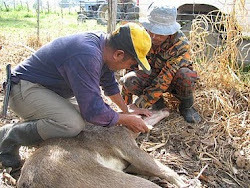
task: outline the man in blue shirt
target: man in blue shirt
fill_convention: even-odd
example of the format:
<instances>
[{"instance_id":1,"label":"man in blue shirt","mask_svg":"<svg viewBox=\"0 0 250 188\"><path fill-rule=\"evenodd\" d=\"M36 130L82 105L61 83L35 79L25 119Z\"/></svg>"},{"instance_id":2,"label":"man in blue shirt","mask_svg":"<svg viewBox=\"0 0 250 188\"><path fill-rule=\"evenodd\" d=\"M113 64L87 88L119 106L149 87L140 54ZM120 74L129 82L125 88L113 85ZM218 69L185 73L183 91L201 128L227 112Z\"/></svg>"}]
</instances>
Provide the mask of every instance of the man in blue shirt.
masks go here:
<instances>
[{"instance_id":1,"label":"man in blue shirt","mask_svg":"<svg viewBox=\"0 0 250 188\"><path fill-rule=\"evenodd\" d=\"M26 121L12 125L6 125L1 128L0 133L0 160L4 166L19 167L20 163L19 149L21 145L30 145L38 143L50 138L63 137L73 137L80 133L84 128L87 122L97 125L108 127L121 124L134 132L147 132L148 129L144 121L136 114L151 115L147 110L140 109L133 106L135 112L130 114L128 108L122 98L113 71L130 68L138 64L147 73L151 72L146 56L151 47L151 41L150 37L144 29L138 25L133 23L129 23L120 27L110 35L102 32L88 32L59 38L49 43L41 48L30 57L17 66L12 72L11 79L12 83L10 97L10 108L18 115ZM106 104L103 100L101 94L100 85L103 90L105 95L110 97L113 102L122 110L122 113L117 113ZM78 103L77 107L68 100L74 96Z\"/></svg>"}]
</instances>

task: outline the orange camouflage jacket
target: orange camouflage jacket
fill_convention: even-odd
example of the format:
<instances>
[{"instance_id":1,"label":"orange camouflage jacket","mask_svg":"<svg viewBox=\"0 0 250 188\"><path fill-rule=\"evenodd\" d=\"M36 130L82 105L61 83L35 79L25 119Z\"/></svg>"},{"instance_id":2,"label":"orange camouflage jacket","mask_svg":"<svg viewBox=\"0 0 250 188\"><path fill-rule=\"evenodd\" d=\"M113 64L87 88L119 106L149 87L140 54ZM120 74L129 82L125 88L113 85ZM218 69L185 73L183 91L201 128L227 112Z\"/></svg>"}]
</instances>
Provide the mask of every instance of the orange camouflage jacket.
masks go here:
<instances>
[{"instance_id":1,"label":"orange camouflage jacket","mask_svg":"<svg viewBox=\"0 0 250 188\"><path fill-rule=\"evenodd\" d=\"M189 42L185 36L182 31L178 31L178 32L174 34L169 36L166 41L163 42L162 45L155 50L151 49L148 54L147 58L150 64L152 71L151 75L149 76L152 81L150 86L143 90L143 95L139 96L135 103L138 107L144 108L148 108L158 100L162 95L162 94L166 92L170 85L173 78L178 70L182 67L192 67L192 62L190 61L191 55L190 50L190 46Z\"/></svg>"}]
</instances>

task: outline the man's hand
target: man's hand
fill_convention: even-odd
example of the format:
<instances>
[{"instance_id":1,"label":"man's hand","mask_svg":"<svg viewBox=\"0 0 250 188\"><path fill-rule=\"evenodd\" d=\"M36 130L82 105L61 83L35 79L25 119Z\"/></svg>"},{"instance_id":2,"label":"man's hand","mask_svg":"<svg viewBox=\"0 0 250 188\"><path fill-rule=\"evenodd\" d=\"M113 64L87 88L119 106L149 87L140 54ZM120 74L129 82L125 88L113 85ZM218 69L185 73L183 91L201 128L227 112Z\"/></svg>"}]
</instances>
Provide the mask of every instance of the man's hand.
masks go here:
<instances>
[{"instance_id":1,"label":"man's hand","mask_svg":"<svg viewBox=\"0 0 250 188\"><path fill-rule=\"evenodd\" d=\"M117 124L121 124L129 129L134 132L137 133L141 132L144 133L149 131L149 129L146 124L144 120L140 117L142 116L131 114L119 114L119 120Z\"/></svg>"},{"instance_id":2,"label":"man's hand","mask_svg":"<svg viewBox=\"0 0 250 188\"><path fill-rule=\"evenodd\" d=\"M139 108L134 104L130 104L132 105L128 105L128 109L130 113L138 115L145 115L147 117L151 116L152 112L151 112L147 109Z\"/></svg>"}]
</instances>

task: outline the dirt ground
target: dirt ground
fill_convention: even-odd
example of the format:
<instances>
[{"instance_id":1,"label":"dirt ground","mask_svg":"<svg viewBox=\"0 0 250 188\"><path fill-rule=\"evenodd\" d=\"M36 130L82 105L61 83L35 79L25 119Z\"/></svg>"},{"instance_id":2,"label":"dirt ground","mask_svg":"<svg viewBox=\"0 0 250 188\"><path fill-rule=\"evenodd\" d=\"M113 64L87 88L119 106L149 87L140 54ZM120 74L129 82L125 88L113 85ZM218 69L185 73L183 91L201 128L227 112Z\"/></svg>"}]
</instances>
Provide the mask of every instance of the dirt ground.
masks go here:
<instances>
[{"instance_id":1,"label":"dirt ground","mask_svg":"<svg viewBox=\"0 0 250 188\"><path fill-rule=\"evenodd\" d=\"M250 182L249 179L249 169L233 167L242 181L240 181L231 175L229 171L225 170L223 160L217 158L212 156L209 151L211 148L218 147L225 150L234 150L233 147L227 139L222 136L218 143L215 146L214 140L206 136L210 129L214 127L213 123L208 122L205 120L198 124L190 124L185 122L178 112L173 110L170 114L170 116L166 118L156 125L153 130L146 134L142 134L136 139L140 148L149 153L153 157L172 168L185 179L193 179L197 178L199 173L203 171L202 175L199 178L202 187L214 187L229 188L248 187ZM15 187L15 182L18 178L20 173L20 169L16 169L8 174L9 169L0 168L1 175L0 187ZM19 121L18 117L9 110L7 118L1 120L1 126L7 123L13 123ZM20 154L24 160L30 156L34 152L36 148L21 147ZM158 178L151 178L150 180L156 183L162 187L173 187L165 181ZM225 153L222 155L233 155L232 153ZM0 98L2 102L3 97L2 92ZM232 156L232 161L237 159L233 156ZM113 106L115 110L117 108ZM221 156L222 159L225 156Z\"/></svg>"}]
</instances>

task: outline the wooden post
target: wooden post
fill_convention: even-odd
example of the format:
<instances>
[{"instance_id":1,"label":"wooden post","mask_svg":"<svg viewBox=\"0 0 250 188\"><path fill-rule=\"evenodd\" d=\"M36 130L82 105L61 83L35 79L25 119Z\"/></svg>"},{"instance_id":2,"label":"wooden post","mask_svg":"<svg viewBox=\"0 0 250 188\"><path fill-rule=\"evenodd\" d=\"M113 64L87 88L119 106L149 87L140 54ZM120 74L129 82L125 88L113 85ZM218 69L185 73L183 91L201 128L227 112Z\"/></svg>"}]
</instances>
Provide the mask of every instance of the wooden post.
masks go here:
<instances>
[{"instance_id":1,"label":"wooden post","mask_svg":"<svg viewBox=\"0 0 250 188\"><path fill-rule=\"evenodd\" d=\"M47 1L47 5L48 13L50 13L50 8L49 1Z\"/></svg>"},{"instance_id":2,"label":"wooden post","mask_svg":"<svg viewBox=\"0 0 250 188\"><path fill-rule=\"evenodd\" d=\"M108 0L108 23L107 32L110 33L115 30L116 26L116 22L117 6L117 0Z\"/></svg>"},{"instance_id":3,"label":"wooden post","mask_svg":"<svg viewBox=\"0 0 250 188\"><path fill-rule=\"evenodd\" d=\"M30 11L29 6L28 0L26 3L28 12Z\"/></svg>"},{"instance_id":4,"label":"wooden post","mask_svg":"<svg viewBox=\"0 0 250 188\"><path fill-rule=\"evenodd\" d=\"M63 20L63 7L61 5L61 16Z\"/></svg>"},{"instance_id":5,"label":"wooden post","mask_svg":"<svg viewBox=\"0 0 250 188\"><path fill-rule=\"evenodd\" d=\"M7 13L9 10L9 8L7 4L6 3L5 1L4 3Z\"/></svg>"},{"instance_id":6,"label":"wooden post","mask_svg":"<svg viewBox=\"0 0 250 188\"><path fill-rule=\"evenodd\" d=\"M40 37L39 38L40 34L40 0L37 0L37 45L39 43Z\"/></svg>"}]
</instances>

